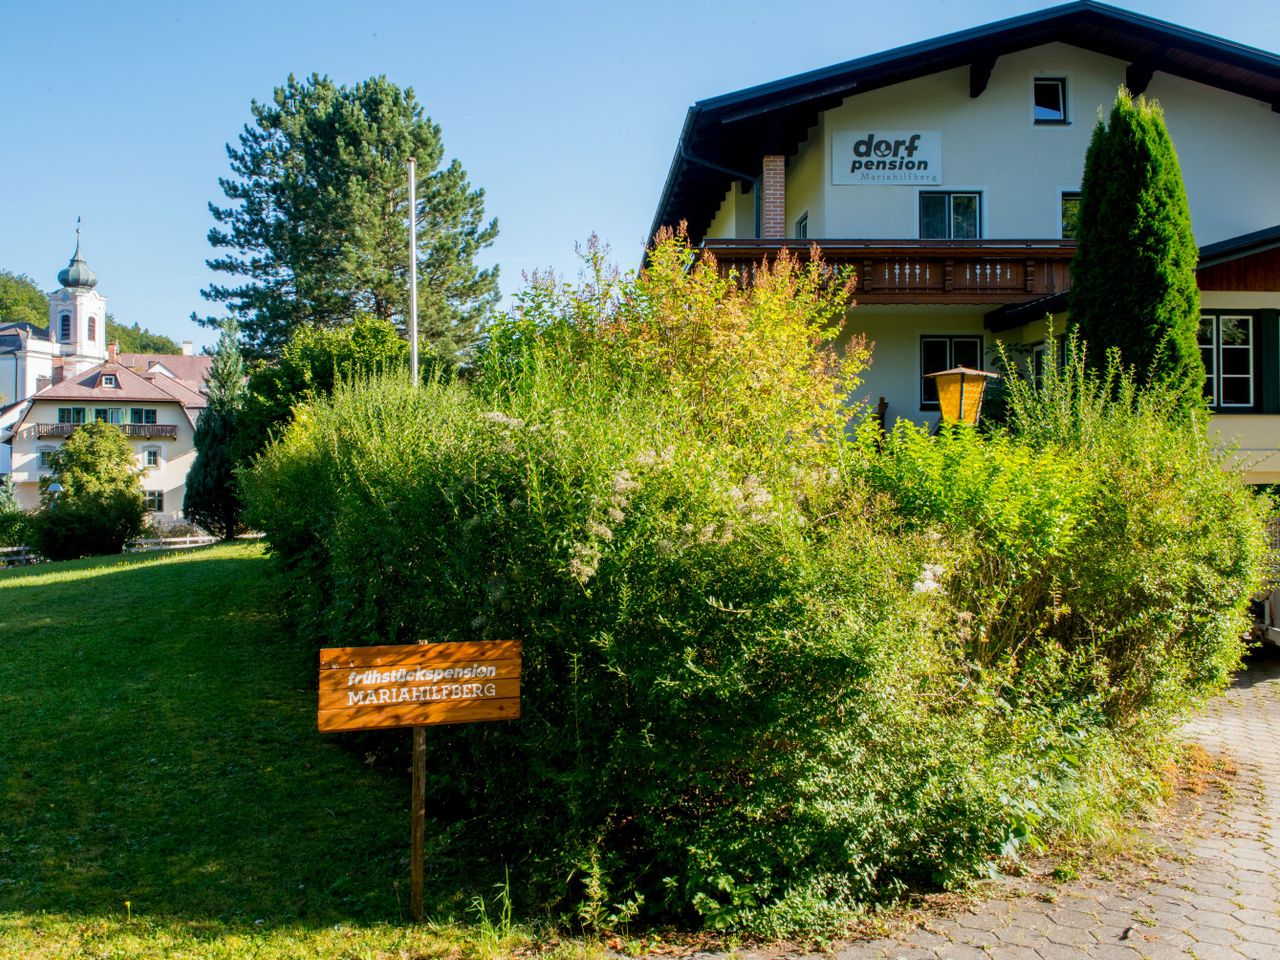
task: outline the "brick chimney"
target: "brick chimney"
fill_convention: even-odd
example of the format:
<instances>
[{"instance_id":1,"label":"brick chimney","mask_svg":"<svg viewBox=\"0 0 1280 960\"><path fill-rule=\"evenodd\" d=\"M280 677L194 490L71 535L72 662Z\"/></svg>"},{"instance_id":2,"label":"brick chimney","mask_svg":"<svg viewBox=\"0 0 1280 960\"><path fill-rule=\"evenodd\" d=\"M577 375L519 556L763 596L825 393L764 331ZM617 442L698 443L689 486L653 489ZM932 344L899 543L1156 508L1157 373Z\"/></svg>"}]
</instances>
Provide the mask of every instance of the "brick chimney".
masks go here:
<instances>
[{"instance_id":1,"label":"brick chimney","mask_svg":"<svg viewBox=\"0 0 1280 960\"><path fill-rule=\"evenodd\" d=\"M762 215L761 234L763 238L781 239L786 237L785 172L785 157L780 155L768 155L763 158L763 169L761 181L762 199Z\"/></svg>"},{"instance_id":2,"label":"brick chimney","mask_svg":"<svg viewBox=\"0 0 1280 960\"><path fill-rule=\"evenodd\" d=\"M107 355L107 360L112 363L116 362L119 349L119 345L118 341L108 344Z\"/></svg>"}]
</instances>

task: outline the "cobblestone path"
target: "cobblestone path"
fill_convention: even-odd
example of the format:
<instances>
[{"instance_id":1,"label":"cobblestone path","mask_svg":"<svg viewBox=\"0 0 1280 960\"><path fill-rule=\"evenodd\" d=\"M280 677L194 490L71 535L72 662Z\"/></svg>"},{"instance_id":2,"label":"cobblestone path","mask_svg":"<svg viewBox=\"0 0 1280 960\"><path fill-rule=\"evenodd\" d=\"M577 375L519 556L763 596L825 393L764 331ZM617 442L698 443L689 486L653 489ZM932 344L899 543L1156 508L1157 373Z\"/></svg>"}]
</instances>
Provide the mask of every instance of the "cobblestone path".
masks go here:
<instances>
[{"instance_id":1,"label":"cobblestone path","mask_svg":"<svg viewBox=\"0 0 1280 960\"><path fill-rule=\"evenodd\" d=\"M1010 881L1012 896L980 903L951 916L929 919L895 939L856 942L834 951L839 960L1068 960L1075 958L1122 960L1193 958L1200 960L1280 960L1280 653L1270 649L1259 654L1231 689L1187 727L1189 735L1213 754L1231 756L1240 766L1227 795L1207 796L1203 808L1172 819L1158 838L1166 857L1119 880L1084 880L1055 885L1033 880Z\"/></svg>"}]
</instances>

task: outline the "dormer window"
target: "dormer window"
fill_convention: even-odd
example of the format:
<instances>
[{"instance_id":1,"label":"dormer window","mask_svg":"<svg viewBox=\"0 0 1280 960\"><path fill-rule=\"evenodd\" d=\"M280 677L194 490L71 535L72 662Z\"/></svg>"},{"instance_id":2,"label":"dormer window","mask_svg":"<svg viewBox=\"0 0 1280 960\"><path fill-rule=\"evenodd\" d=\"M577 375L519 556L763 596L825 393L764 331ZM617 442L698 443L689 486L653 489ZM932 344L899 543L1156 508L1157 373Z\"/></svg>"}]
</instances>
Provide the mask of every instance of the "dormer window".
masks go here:
<instances>
[{"instance_id":1,"label":"dormer window","mask_svg":"<svg viewBox=\"0 0 1280 960\"><path fill-rule=\"evenodd\" d=\"M62 314L60 317L60 338L62 342L70 342L71 338L71 316L68 314Z\"/></svg>"},{"instance_id":2,"label":"dormer window","mask_svg":"<svg viewBox=\"0 0 1280 960\"><path fill-rule=\"evenodd\" d=\"M103 374L101 386L114 388L118 386L117 377L113 374Z\"/></svg>"}]
</instances>

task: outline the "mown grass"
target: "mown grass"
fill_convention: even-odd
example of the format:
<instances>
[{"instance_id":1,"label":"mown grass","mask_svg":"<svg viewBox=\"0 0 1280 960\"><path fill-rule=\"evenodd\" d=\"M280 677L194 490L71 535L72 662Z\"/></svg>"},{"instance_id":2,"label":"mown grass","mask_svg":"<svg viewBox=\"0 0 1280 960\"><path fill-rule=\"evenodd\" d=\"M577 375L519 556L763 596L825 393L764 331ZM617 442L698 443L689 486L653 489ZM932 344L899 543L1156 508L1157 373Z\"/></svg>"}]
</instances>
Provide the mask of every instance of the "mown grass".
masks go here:
<instances>
[{"instance_id":1,"label":"mown grass","mask_svg":"<svg viewBox=\"0 0 1280 960\"><path fill-rule=\"evenodd\" d=\"M373 957L498 956L524 941L521 930L478 922L466 883L456 871L429 894L428 911L440 921L418 927L407 922L408 779L364 763L359 752L315 730L314 650L276 625L267 561L255 545L225 545L191 552L92 559L0 573L0 957ZM471 888L493 893L483 877Z\"/></svg>"}]
</instances>

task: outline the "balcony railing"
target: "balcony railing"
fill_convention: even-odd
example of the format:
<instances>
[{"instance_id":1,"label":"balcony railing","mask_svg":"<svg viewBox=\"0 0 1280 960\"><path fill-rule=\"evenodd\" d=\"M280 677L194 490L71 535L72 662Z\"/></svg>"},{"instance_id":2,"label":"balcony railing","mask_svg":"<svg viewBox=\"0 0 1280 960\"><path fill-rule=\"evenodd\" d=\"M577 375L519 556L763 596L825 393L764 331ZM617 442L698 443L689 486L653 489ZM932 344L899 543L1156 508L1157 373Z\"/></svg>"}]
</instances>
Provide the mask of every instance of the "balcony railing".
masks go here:
<instances>
[{"instance_id":1,"label":"balcony railing","mask_svg":"<svg viewBox=\"0 0 1280 960\"><path fill-rule=\"evenodd\" d=\"M856 298L859 303L1017 303L1066 291L1070 286L1069 266L1077 245L1072 240L907 241L893 240L722 240L705 240L702 247L715 255L719 263L748 275L765 258L771 258L784 248L807 261L813 244L817 245L825 261L834 266L852 265L857 279Z\"/></svg>"},{"instance_id":2,"label":"balcony railing","mask_svg":"<svg viewBox=\"0 0 1280 960\"><path fill-rule=\"evenodd\" d=\"M178 427L174 424L117 424L118 428L127 436L142 438L176 439ZM38 439L69 437L80 424L74 423L36 423L36 434Z\"/></svg>"}]
</instances>

